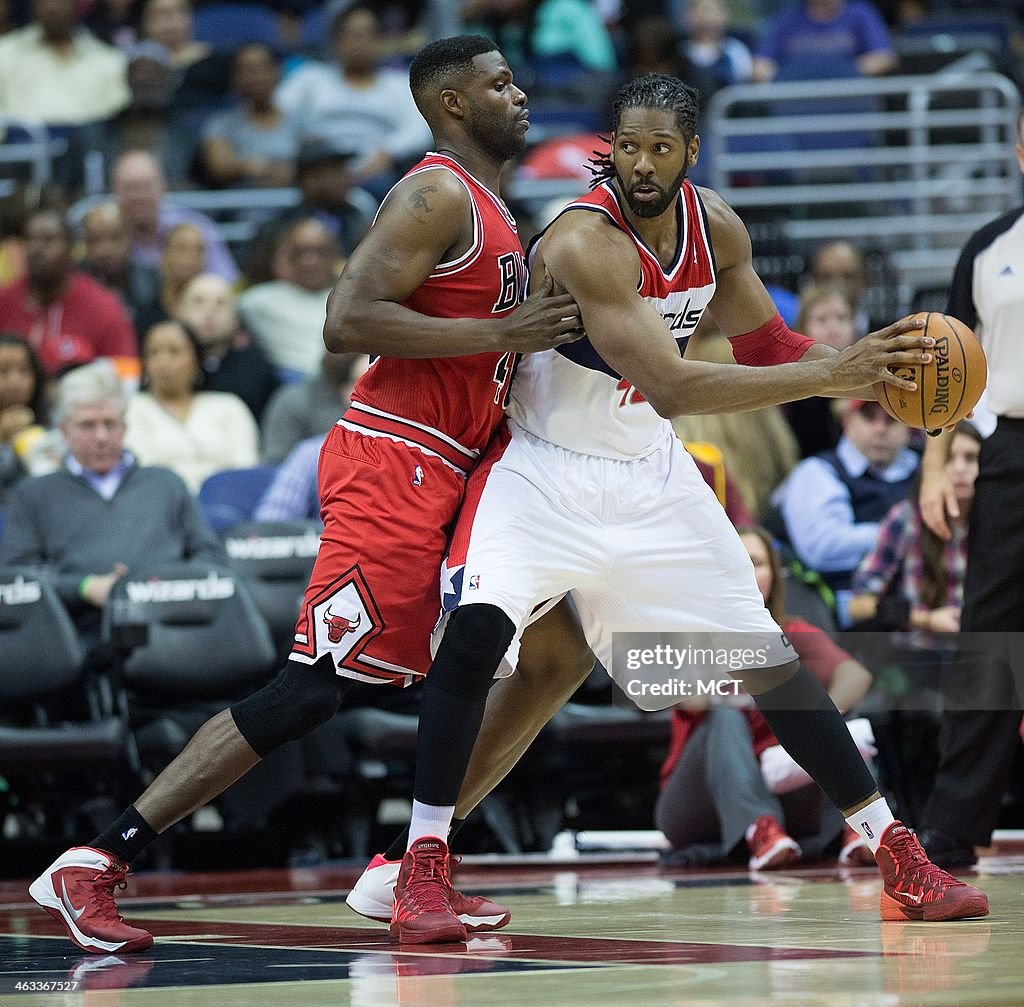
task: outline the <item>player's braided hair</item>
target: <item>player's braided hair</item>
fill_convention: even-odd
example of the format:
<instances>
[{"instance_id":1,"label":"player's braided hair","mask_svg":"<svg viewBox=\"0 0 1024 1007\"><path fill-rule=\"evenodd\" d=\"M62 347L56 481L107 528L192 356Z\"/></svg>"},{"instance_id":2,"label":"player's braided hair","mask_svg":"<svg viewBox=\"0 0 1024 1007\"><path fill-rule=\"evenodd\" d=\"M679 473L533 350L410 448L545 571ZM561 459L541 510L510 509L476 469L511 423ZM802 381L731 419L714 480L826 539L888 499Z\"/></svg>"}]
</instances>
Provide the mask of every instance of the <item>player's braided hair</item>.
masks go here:
<instances>
[{"instance_id":1,"label":"player's braided hair","mask_svg":"<svg viewBox=\"0 0 1024 1007\"><path fill-rule=\"evenodd\" d=\"M426 87L446 78L459 75L470 69L473 58L479 55L496 51L498 47L493 40L481 35L464 35L440 39L425 46L414 58L410 66L409 75L410 90L418 103Z\"/></svg>"},{"instance_id":2,"label":"player's braided hair","mask_svg":"<svg viewBox=\"0 0 1024 1007\"><path fill-rule=\"evenodd\" d=\"M699 103L699 93L695 89L677 78L665 74L651 73L634 79L623 86L617 94L612 107L612 134L617 131L622 111L631 108L657 108L670 112L674 115L678 128L687 140L695 135ZM615 176L615 171L610 149L606 152L594 151L588 167L593 176L590 184L592 189Z\"/></svg>"}]
</instances>

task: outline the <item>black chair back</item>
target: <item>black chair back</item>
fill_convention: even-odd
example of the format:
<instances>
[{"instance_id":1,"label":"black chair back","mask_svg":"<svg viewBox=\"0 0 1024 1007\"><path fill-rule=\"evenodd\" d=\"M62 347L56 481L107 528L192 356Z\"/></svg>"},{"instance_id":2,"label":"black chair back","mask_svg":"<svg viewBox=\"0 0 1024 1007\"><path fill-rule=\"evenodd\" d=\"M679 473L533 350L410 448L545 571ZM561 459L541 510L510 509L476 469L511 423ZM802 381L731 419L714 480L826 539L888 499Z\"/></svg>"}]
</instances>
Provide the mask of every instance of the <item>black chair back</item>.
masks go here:
<instances>
[{"instance_id":1,"label":"black chair back","mask_svg":"<svg viewBox=\"0 0 1024 1007\"><path fill-rule=\"evenodd\" d=\"M186 562L136 570L115 584L104 616L104 638L114 647L128 653L121 667L122 684L133 691L187 699L228 697L240 689L262 681L275 662L275 651L267 624L259 612L244 582L228 567L208 562Z\"/></svg>"}]
</instances>

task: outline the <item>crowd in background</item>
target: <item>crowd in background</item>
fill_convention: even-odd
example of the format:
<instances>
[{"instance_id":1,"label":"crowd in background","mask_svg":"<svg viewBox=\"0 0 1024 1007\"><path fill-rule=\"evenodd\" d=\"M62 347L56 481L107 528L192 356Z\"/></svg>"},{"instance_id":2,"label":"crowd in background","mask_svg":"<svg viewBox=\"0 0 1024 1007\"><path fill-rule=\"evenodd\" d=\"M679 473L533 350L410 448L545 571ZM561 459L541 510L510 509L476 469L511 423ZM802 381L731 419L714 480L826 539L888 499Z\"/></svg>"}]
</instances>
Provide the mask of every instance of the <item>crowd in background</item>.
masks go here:
<instances>
[{"instance_id":1,"label":"crowd in background","mask_svg":"<svg viewBox=\"0 0 1024 1007\"><path fill-rule=\"evenodd\" d=\"M57 146L52 184L38 185L12 168L0 189L0 561L49 566L65 579L63 594L85 633L132 561L116 541L164 511L174 554L221 553L204 514L203 484L228 469L266 471L244 508L256 520L304 520L318 516L315 476L319 445L346 405L367 358L324 353L321 332L328 293L392 183L428 148L429 134L410 97L404 67L413 52L432 37L475 30L494 38L530 95L539 141L604 129L608 98L625 78L652 70L676 74L698 86L704 100L730 84L795 78L814 61L829 60L839 73L888 74L901 68L893 39L930 17L957 12L955 3L851 0L488 0L352 3L272 2L262 22L232 23L230 4L191 4L186 0L0 0L0 134L6 119L42 123ZM865 624L900 635L886 667L912 652L940 662L958 628L971 497L985 415L958 428L949 463L963 515L947 543L923 529L916 494L922 439L872 402L812 399L752 413L681 418L676 425L738 525L767 525L747 532L753 557L812 599L819 629L832 633ZM809 250L800 282L771 290L790 325L840 350L885 320L867 317L864 249L838 240ZM173 201L176 189L295 188L293 203L280 211L255 204L247 211L252 240L229 243L213 220ZM711 793L700 822L659 801L659 823L692 862L726 854L748 830L748 812L717 808ZM677 733L665 777L688 790L707 768L695 759L748 727L729 713L687 712L688 758ZM69 485L89 503L119 499L134 485L137 510L85 507L80 521L105 529L83 541L54 512L52 527L39 522L48 494L67 507ZM854 707L880 669L818 641L820 678L846 689L856 664ZM747 784L755 818L785 819L777 788L756 779L757 761L773 740L757 736L750 759L729 771ZM848 847L848 837L815 806L792 828ZM722 360L729 346L716 332L700 329L693 343L696 355ZM1022 41L1008 6L992 15L1005 25L1008 55ZM522 170L546 173L541 143L526 152ZM523 238L545 222L519 213ZM805 613L779 608L775 617L795 619L810 631ZM168 473L142 488L139 475L152 467ZM90 451L110 456L98 478Z\"/></svg>"}]
</instances>

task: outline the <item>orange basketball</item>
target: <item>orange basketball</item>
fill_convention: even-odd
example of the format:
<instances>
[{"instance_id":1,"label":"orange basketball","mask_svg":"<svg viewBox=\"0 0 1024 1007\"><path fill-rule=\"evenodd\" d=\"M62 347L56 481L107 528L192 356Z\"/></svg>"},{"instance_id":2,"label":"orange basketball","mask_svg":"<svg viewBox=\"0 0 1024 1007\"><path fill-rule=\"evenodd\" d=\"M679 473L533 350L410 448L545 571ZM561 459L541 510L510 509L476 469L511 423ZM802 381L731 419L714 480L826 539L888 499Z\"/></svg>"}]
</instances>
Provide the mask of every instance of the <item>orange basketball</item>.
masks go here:
<instances>
[{"instance_id":1,"label":"orange basketball","mask_svg":"<svg viewBox=\"0 0 1024 1007\"><path fill-rule=\"evenodd\" d=\"M925 365L907 365L893 371L916 382L918 387L914 392L880 381L873 386L879 402L890 415L910 426L928 430L936 430L953 424L966 416L976 405L986 385L987 377L987 363L983 349L971 329L954 317L936 312L922 312L907 317L925 320L924 333L935 340L932 361Z\"/></svg>"}]
</instances>

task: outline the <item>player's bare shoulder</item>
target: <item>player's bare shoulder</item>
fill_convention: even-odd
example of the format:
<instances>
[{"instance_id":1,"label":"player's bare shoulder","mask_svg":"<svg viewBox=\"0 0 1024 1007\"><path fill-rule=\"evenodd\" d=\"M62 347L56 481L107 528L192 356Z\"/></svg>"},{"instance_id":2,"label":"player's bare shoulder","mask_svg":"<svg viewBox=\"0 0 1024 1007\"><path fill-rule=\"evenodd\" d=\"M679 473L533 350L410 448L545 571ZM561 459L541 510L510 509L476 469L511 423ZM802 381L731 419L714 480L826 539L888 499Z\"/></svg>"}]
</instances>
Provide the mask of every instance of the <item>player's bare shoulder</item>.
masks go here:
<instances>
[{"instance_id":1,"label":"player's bare shoulder","mask_svg":"<svg viewBox=\"0 0 1024 1007\"><path fill-rule=\"evenodd\" d=\"M746 228L739 216L720 194L710 188L696 187L707 214L710 240L713 247L718 268L722 269L750 259L751 253L750 239Z\"/></svg>"},{"instance_id":2,"label":"player's bare shoulder","mask_svg":"<svg viewBox=\"0 0 1024 1007\"><path fill-rule=\"evenodd\" d=\"M639 257L633 240L603 214L584 209L572 209L562 214L548 227L538 245L532 271L534 275L542 275L545 268L550 272L557 289L565 290L570 286L577 287L580 280L597 282L625 270L634 282L639 265Z\"/></svg>"},{"instance_id":3,"label":"player's bare shoulder","mask_svg":"<svg viewBox=\"0 0 1024 1007\"><path fill-rule=\"evenodd\" d=\"M401 237L402 242L461 251L473 241L473 213L470 193L466 186L452 171L439 166L410 174L401 179L388 194L381 207L373 230L385 230Z\"/></svg>"}]
</instances>

